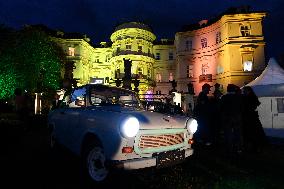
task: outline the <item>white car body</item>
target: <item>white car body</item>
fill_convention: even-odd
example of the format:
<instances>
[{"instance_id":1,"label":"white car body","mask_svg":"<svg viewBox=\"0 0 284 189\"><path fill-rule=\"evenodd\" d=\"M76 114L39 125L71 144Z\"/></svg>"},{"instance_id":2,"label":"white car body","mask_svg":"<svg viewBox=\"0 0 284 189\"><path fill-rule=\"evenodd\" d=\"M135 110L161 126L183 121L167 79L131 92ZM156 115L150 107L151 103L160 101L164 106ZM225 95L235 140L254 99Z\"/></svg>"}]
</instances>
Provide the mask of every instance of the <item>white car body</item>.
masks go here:
<instances>
[{"instance_id":1,"label":"white car body","mask_svg":"<svg viewBox=\"0 0 284 189\"><path fill-rule=\"evenodd\" d=\"M65 106L54 110L49 114L48 123L52 130L53 136L58 143L66 147L77 155L82 155L82 150L86 144L86 138L91 136L96 138L103 150L105 159L113 165L126 169L136 169L177 163L185 159L193 154L193 150L191 147L194 132L187 128L187 124L194 119L178 115L175 116L149 111L139 108L140 102L134 92L118 88L98 85L85 85L79 89L83 94L84 101L85 105L81 106L76 106L70 102ZM102 88L106 95L108 90L112 93L117 92L134 95L130 98L135 98L134 105L123 106L120 104L109 104L105 105L93 103L98 101L97 96L96 88ZM121 131L121 123L129 117L135 117L139 122L139 129L137 133L134 137L124 137ZM124 147L134 150L127 153L123 152ZM75 99L75 91L71 96L71 101ZM130 96L122 96L127 98Z\"/></svg>"}]
</instances>

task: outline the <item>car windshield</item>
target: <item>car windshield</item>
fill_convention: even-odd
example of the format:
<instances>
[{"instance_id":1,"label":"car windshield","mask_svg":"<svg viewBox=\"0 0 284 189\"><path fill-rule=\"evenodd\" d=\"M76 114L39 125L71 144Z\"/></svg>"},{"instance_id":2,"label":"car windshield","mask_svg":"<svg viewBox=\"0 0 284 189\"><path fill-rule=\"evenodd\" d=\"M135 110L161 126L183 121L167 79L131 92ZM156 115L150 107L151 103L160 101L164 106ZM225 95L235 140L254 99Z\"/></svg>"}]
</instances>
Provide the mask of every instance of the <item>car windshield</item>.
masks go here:
<instances>
[{"instance_id":1,"label":"car windshield","mask_svg":"<svg viewBox=\"0 0 284 189\"><path fill-rule=\"evenodd\" d=\"M116 88L107 87L102 85L94 85L90 90L90 104L93 105L97 106L110 105L119 105L125 107L130 107L142 109L142 106L139 99L134 92L122 89Z\"/></svg>"}]
</instances>

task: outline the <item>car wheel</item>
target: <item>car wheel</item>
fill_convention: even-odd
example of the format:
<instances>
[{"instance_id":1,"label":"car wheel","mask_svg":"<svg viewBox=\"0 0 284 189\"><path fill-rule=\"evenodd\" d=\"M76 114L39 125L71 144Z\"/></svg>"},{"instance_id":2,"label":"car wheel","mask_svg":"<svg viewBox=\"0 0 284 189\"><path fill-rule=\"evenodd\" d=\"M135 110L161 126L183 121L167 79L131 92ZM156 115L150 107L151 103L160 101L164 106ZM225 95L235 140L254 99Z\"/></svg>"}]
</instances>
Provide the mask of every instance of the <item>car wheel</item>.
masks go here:
<instances>
[{"instance_id":1,"label":"car wheel","mask_svg":"<svg viewBox=\"0 0 284 189\"><path fill-rule=\"evenodd\" d=\"M88 175L86 175L89 181L94 184L103 184L107 179L109 175L109 170L106 165L106 158L104 153L103 148L98 145L94 145L94 144L86 148L83 159L84 161L85 173Z\"/></svg>"}]
</instances>

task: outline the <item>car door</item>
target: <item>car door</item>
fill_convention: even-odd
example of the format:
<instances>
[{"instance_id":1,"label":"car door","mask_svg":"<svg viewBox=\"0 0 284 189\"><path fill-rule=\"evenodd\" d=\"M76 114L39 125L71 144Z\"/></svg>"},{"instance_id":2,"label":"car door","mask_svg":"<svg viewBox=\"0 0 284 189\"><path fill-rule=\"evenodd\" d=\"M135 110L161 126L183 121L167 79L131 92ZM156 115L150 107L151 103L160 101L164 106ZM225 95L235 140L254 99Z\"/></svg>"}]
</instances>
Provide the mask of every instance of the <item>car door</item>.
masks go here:
<instances>
[{"instance_id":1,"label":"car door","mask_svg":"<svg viewBox=\"0 0 284 189\"><path fill-rule=\"evenodd\" d=\"M61 125L62 124L63 125L62 136L63 134L62 138L64 139L64 145L70 149L72 151L74 147L74 143L78 140L75 140L78 138L77 134L79 133L78 131L80 124L80 119L81 115L85 113L86 90L86 88L85 87L81 87L81 88L74 89L70 96L70 99L67 104L67 108L62 109L61 113L62 119Z\"/></svg>"}]
</instances>

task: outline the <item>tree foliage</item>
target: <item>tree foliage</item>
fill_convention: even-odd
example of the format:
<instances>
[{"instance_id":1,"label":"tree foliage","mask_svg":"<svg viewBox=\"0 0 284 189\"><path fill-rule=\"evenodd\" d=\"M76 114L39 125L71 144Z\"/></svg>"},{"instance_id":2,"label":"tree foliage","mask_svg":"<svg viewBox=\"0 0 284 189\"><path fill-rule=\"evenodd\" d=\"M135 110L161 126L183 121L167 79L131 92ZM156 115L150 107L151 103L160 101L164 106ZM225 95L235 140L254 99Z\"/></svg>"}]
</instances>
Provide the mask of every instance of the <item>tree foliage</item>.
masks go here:
<instances>
[{"instance_id":1,"label":"tree foliage","mask_svg":"<svg viewBox=\"0 0 284 189\"><path fill-rule=\"evenodd\" d=\"M59 89L61 81L62 66L64 63L64 54L61 48L56 45L50 38L46 32L39 27L26 27L21 30L11 34L11 38L0 46L5 47L0 54L0 70L1 68L0 77L0 87L1 89L0 98L7 98L12 96L15 88L18 87L22 88L30 92L42 92Z\"/></svg>"}]
</instances>

